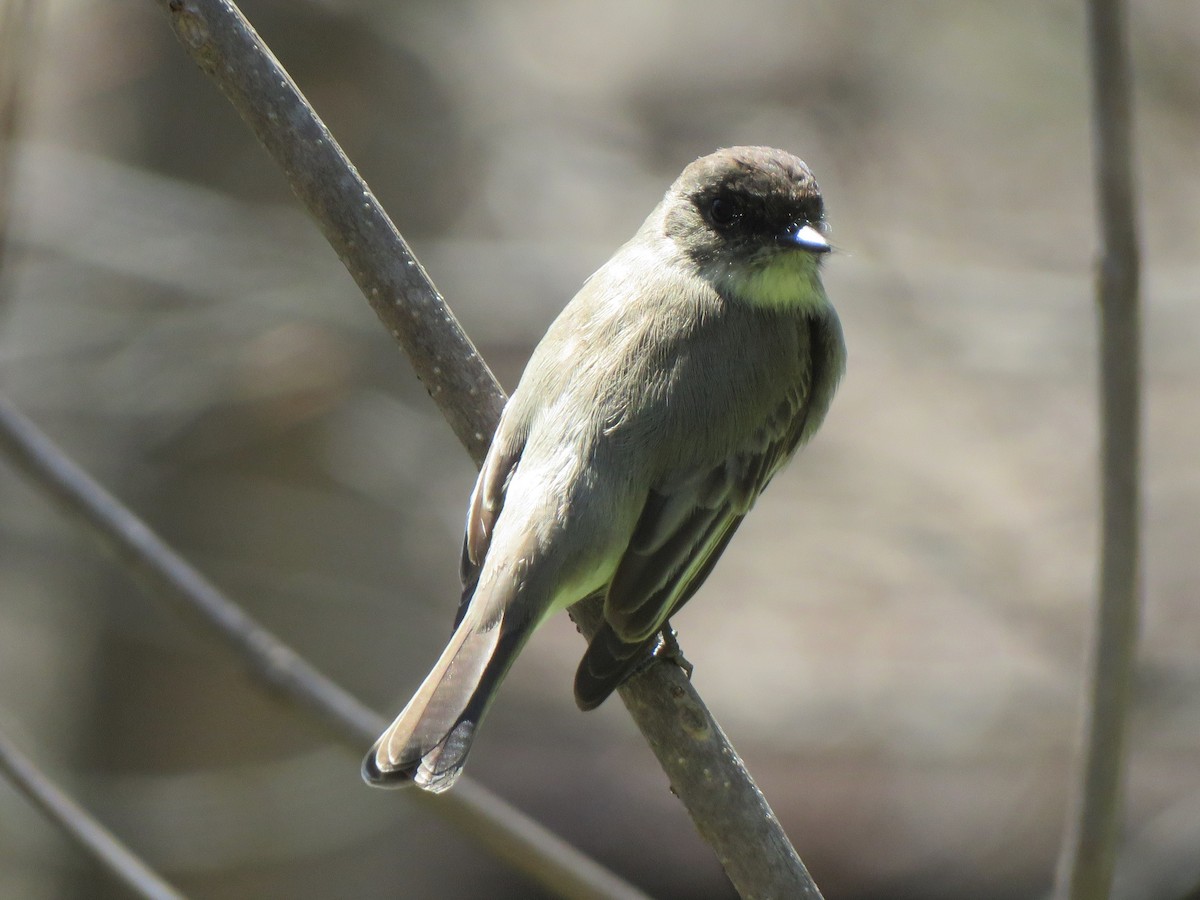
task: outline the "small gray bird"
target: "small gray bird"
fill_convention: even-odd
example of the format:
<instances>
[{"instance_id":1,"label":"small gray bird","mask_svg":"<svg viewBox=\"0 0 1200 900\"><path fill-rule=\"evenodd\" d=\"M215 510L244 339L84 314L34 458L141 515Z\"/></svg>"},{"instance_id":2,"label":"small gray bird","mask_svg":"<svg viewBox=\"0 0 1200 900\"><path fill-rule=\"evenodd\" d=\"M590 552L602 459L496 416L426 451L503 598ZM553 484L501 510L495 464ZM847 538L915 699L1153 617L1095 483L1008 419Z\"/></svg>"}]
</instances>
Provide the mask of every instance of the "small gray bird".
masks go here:
<instances>
[{"instance_id":1,"label":"small gray bird","mask_svg":"<svg viewBox=\"0 0 1200 900\"><path fill-rule=\"evenodd\" d=\"M690 163L634 237L589 279L546 332L506 408L470 498L462 559L464 593L451 641L415 695L365 758L362 775L372 785L412 784L441 793L457 780L478 727L515 658L543 619L591 594L603 595L605 623L585 651L575 679L575 701L585 711L598 705L647 661L669 619L700 587L762 489L822 422L844 369L845 353L840 324L818 276L826 252L822 195L807 165L785 151L736 146Z\"/></svg>"}]
</instances>

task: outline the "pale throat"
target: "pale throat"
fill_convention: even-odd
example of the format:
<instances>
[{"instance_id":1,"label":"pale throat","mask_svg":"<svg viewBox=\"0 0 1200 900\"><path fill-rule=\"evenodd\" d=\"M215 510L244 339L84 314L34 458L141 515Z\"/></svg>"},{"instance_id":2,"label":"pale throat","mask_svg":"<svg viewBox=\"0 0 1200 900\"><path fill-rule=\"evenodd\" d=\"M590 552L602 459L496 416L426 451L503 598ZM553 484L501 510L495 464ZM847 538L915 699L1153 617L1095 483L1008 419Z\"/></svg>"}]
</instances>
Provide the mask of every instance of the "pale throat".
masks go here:
<instances>
[{"instance_id":1,"label":"pale throat","mask_svg":"<svg viewBox=\"0 0 1200 900\"><path fill-rule=\"evenodd\" d=\"M779 254L766 263L756 263L713 266L704 274L718 289L754 306L781 309L820 309L828 305L828 299L820 280L817 259L801 251L792 251Z\"/></svg>"}]
</instances>

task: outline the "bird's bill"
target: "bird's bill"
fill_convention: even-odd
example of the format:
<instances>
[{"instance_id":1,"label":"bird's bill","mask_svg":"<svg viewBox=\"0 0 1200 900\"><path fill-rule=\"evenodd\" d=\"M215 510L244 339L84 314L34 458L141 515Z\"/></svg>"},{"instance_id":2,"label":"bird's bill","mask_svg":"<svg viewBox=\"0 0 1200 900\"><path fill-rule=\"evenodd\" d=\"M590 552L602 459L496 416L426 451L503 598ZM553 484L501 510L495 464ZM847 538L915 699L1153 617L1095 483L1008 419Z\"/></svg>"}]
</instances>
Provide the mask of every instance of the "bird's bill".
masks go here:
<instances>
[{"instance_id":1,"label":"bird's bill","mask_svg":"<svg viewBox=\"0 0 1200 900\"><path fill-rule=\"evenodd\" d=\"M784 245L798 248L814 253L827 253L832 249L823 234L810 224L798 224L790 227L779 236L779 242Z\"/></svg>"}]
</instances>

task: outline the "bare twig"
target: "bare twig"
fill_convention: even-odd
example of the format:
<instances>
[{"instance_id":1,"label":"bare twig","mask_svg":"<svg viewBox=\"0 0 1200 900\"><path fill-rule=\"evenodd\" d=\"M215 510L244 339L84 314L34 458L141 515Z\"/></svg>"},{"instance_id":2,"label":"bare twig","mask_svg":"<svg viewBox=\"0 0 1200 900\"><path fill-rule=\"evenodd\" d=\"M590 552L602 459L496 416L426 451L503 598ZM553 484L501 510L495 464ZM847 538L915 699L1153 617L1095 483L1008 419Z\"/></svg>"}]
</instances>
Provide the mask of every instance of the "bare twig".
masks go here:
<instances>
[{"instance_id":1,"label":"bare twig","mask_svg":"<svg viewBox=\"0 0 1200 900\"><path fill-rule=\"evenodd\" d=\"M1139 261L1132 154L1131 82L1126 10L1121 0L1089 0L1088 10L1097 206L1102 243L1098 279L1098 299L1101 328L1102 466L1102 536L1099 597L1084 727L1085 754L1060 862L1057 896L1073 900L1098 900L1109 896L1120 828L1128 709L1131 703L1139 618L1139 515L1140 357Z\"/></svg>"},{"instance_id":2,"label":"bare twig","mask_svg":"<svg viewBox=\"0 0 1200 900\"><path fill-rule=\"evenodd\" d=\"M483 457L502 408L504 394L393 225L302 94L233 3L226 0L159 0L184 48L230 100L279 165L299 198L303 201L382 320L409 355L418 374L477 464ZM623 693L628 708L650 743L673 786L743 897L821 896L767 803L698 697L671 666L656 666ZM795 886L780 894L779 884Z\"/></svg>"},{"instance_id":3,"label":"bare twig","mask_svg":"<svg viewBox=\"0 0 1200 900\"><path fill-rule=\"evenodd\" d=\"M679 665L661 662L619 687L619 694L670 780L672 790L684 804L701 835L713 848L732 883L743 898L795 898L799 900L820 900L821 894L754 781L720 727ZM592 636L602 623L601 604L588 601L574 605L569 613L585 636Z\"/></svg>"},{"instance_id":4,"label":"bare twig","mask_svg":"<svg viewBox=\"0 0 1200 900\"><path fill-rule=\"evenodd\" d=\"M182 900L182 895L163 880L113 835L61 790L26 757L16 749L4 734L0 732L0 771L44 814L65 832L108 871L138 896L150 900Z\"/></svg>"},{"instance_id":5,"label":"bare twig","mask_svg":"<svg viewBox=\"0 0 1200 900\"><path fill-rule=\"evenodd\" d=\"M337 737L358 750L369 743L386 726L386 721L330 680L238 607L65 455L7 400L0 396L0 451L62 508L85 525L153 596L165 598L215 632L257 679L321 719ZM410 796L457 824L465 834L481 842L502 860L562 896L596 898L632 898L642 894L479 785L464 778L453 793L439 798L417 791Z\"/></svg>"},{"instance_id":6,"label":"bare twig","mask_svg":"<svg viewBox=\"0 0 1200 900\"><path fill-rule=\"evenodd\" d=\"M506 396L383 208L289 76L233 3L219 0L155 0L168 13L174 31L189 54L223 92L279 166L297 197L302 201L384 325L405 351L420 379L477 465L481 463Z\"/></svg>"}]
</instances>

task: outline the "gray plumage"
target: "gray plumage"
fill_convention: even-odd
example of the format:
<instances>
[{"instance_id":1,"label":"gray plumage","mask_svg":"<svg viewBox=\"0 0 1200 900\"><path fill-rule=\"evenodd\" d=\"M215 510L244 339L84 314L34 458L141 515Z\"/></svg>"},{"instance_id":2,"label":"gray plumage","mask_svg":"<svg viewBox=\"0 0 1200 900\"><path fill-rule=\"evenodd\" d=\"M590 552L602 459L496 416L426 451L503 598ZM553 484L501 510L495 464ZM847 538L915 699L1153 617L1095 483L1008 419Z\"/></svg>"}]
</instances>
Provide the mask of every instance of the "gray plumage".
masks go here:
<instances>
[{"instance_id":1,"label":"gray plumage","mask_svg":"<svg viewBox=\"0 0 1200 900\"><path fill-rule=\"evenodd\" d=\"M824 251L822 199L810 172L798 158L769 148L732 148L701 158L687 168L633 238L587 281L540 341L504 413L470 500L463 552L464 595L454 636L422 687L364 761L364 776L374 784L415 783L433 792L449 788L461 770L474 733L517 653L544 617L595 592L604 595L605 625L590 644L576 673L576 702L586 710L599 704L644 661L659 632L704 580L754 501L776 472L821 425L844 367L845 353L838 319L818 279Z\"/></svg>"}]
</instances>

